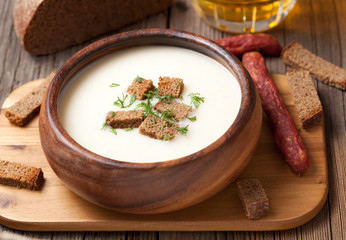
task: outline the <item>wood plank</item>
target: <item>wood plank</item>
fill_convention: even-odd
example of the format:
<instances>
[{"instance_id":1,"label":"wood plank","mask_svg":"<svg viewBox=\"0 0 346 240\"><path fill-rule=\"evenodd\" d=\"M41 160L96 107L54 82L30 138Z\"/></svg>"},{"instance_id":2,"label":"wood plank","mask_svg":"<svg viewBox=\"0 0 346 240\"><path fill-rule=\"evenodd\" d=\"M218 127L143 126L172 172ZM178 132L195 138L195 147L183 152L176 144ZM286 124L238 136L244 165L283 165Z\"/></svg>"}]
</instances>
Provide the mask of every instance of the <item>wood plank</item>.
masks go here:
<instances>
[{"instance_id":1,"label":"wood plank","mask_svg":"<svg viewBox=\"0 0 346 240\"><path fill-rule=\"evenodd\" d=\"M322 122L310 130L301 133L306 143L312 162L309 170L302 177L298 177L292 173L282 158L274 143L273 135L265 118L258 148L253 159L240 177L258 177L261 181L269 196L271 209L269 216L257 221L250 221L245 217L236 193L235 184L232 184L224 190L207 201L186 209L176 212L157 215L133 215L109 211L96 206L80 198L65 187L55 175L45 159L39 142L38 125L37 117L24 128L17 127L9 123L4 117L2 111L0 117L0 130L7 133L0 136L0 155L4 160L15 161L42 168L46 179L42 190L34 192L0 185L0 191L1 222L10 227L27 230L115 230L249 230L266 230L291 228L303 224L316 215L323 206L327 193L327 172L324 145ZM295 110L285 77L281 75L274 75L278 87L282 93L289 110L297 125L299 126ZM34 81L22 86L11 94L3 104L3 110L10 106L13 101L31 88L36 87L39 81ZM52 216L48 210L52 208L57 209Z\"/></svg>"}]
</instances>

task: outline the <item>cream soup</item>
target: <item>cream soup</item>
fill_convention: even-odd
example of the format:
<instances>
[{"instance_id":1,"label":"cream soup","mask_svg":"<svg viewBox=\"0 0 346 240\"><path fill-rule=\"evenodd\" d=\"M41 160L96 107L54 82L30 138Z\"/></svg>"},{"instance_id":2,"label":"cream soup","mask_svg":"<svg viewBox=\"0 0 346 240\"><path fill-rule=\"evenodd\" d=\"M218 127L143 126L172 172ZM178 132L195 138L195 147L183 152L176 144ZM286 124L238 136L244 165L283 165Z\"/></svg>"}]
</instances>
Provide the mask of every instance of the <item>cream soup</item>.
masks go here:
<instances>
[{"instance_id":1,"label":"cream soup","mask_svg":"<svg viewBox=\"0 0 346 240\"><path fill-rule=\"evenodd\" d=\"M133 162L155 162L171 160L189 155L202 149L212 143L225 133L237 116L241 101L241 90L239 84L231 72L212 58L188 49L166 46L146 46L123 50L109 55L94 62L74 76L64 88L59 99L58 109L59 119L67 132L75 141L85 148L99 155L120 161ZM109 111L113 111L134 109L140 101L138 99L130 108L122 109L113 105L114 101L124 93L137 75L153 81L156 87L160 76L180 77L184 80L183 102L190 105L189 93L198 93L206 99L199 107L191 113L189 117L197 116L195 123L185 119L178 124L182 127L189 125L186 136L179 134L172 140L164 141L150 138L139 133L138 128L131 131L126 131L122 129L117 129L117 136L108 129L101 130L106 115ZM109 86L113 83L119 84L118 88Z\"/></svg>"}]
</instances>

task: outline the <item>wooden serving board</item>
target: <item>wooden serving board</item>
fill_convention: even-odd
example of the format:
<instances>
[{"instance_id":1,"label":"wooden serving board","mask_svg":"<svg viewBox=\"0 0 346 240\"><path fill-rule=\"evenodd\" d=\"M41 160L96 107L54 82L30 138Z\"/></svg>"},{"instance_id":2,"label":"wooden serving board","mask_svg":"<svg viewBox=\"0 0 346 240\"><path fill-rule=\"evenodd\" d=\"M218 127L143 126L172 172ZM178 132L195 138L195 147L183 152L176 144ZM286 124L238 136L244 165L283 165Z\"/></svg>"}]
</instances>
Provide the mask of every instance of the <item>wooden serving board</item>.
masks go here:
<instances>
[{"instance_id":1,"label":"wooden serving board","mask_svg":"<svg viewBox=\"0 0 346 240\"><path fill-rule=\"evenodd\" d=\"M41 148L38 129L38 116L25 127L21 128L10 124L4 116L4 110L33 88L39 84L39 79L26 84L15 90L5 101L0 116L0 160L14 161L33 166L42 168L44 172L45 182L40 191L33 191L0 185L0 223L13 228L24 230L45 231L105 231L109 230L132 231L142 230L159 231L238 230L276 230L292 228L304 224L315 216L324 205L328 193L327 168L323 127L323 121L308 131L301 130L301 134L306 144L311 160L310 167L304 175L299 177L292 173L284 161L275 145L273 135L265 117L259 143L255 154L246 169L240 177L255 177L259 178L268 195L270 202L270 211L268 216L259 220L248 220L245 216L236 193L236 188L234 183L210 199L192 207L171 213L152 215L135 215L116 212L104 209L94 205L77 196L62 183L53 172L45 158ZM272 75L296 124L300 129L300 124L297 117L286 79L283 75Z\"/></svg>"}]
</instances>

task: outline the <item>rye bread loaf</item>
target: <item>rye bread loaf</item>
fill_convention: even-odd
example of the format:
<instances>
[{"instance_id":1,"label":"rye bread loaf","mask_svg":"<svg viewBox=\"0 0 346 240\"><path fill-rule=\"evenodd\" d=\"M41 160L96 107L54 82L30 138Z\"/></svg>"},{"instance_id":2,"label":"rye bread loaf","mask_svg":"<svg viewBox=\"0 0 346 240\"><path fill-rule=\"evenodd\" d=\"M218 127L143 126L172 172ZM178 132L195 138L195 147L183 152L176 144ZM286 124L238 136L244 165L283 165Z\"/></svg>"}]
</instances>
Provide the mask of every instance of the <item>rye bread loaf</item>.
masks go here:
<instances>
[{"instance_id":1,"label":"rye bread loaf","mask_svg":"<svg viewBox=\"0 0 346 240\"><path fill-rule=\"evenodd\" d=\"M25 50L32 54L40 55L54 53L74 45L80 44L106 33L119 29L124 26L143 19L148 16L155 14L166 9L172 4L173 0L133 0L129 1L115 0L102 0L98 1L92 0L15 0L13 13L15 30L18 37Z\"/></svg>"},{"instance_id":2,"label":"rye bread loaf","mask_svg":"<svg viewBox=\"0 0 346 240\"><path fill-rule=\"evenodd\" d=\"M281 57L285 64L290 66L294 68L302 68L309 71L311 75L315 77L318 80L324 83L341 89L346 91L346 70L327 61L317 56L306 49L301 45L294 41L289 44L282 50Z\"/></svg>"},{"instance_id":3,"label":"rye bread loaf","mask_svg":"<svg viewBox=\"0 0 346 240\"><path fill-rule=\"evenodd\" d=\"M258 219L267 216L269 211L269 201L267 195L260 182L257 178L245 178L237 181L237 185L238 195L241 201L244 210L247 217L252 220Z\"/></svg>"},{"instance_id":4,"label":"rye bread loaf","mask_svg":"<svg viewBox=\"0 0 346 240\"><path fill-rule=\"evenodd\" d=\"M0 164L0 184L12 186L20 188L27 188L31 190L38 190L43 182L43 173L41 168L37 168L23 165L19 163L5 161L1 159Z\"/></svg>"},{"instance_id":5,"label":"rye bread loaf","mask_svg":"<svg viewBox=\"0 0 346 240\"><path fill-rule=\"evenodd\" d=\"M322 106L316 90L311 78L309 71L302 69L289 69L286 73L287 80L289 84L291 94L292 94L298 116L303 128L306 129L310 127L322 117Z\"/></svg>"},{"instance_id":6,"label":"rye bread loaf","mask_svg":"<svg viewBox=\"0 0 346 240\"><path fill-rule=\"evenodd\" d=\"M5 111L5 115L11 123L15 124L22 127L26 125L31 120L39 113L42 102L48 87L56 72L52 72L39 86L15 103Z\"/></svg>"}]
</instances>

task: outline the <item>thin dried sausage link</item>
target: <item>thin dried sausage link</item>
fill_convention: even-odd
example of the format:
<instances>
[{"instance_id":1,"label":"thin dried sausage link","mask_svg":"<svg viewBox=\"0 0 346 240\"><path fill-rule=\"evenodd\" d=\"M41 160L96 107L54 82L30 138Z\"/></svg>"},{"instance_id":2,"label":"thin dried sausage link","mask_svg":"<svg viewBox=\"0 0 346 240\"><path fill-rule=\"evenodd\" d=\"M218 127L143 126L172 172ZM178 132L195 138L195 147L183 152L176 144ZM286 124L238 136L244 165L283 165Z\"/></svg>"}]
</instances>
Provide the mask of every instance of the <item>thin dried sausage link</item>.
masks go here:
<instances>
[{"instance_id":1,"label":"thin dried sausage link","mask_svg":"<svg viewBox=\"0 0 346 240\"><path fill-rule=\"evenodd\" d=\"M260 96L263 108L274 130L275 141L282 153L286 161L292 170L294 172L299 175L307 170L310 160L306 149L302 139L300 136L292 119L286 108L282 98L275 84L271 78L265 64L263 56L257 52L250 52L243 55L242 62L250 74L256 86Z\"/></svg>"},{"instance_id":2,"label":"thin dried sausage link","mask_svg":"<svg viewBox=\"0 0 346 240\"><path fill-rule=\"evenodd\" d=\"M273 36L268 34L260 33L258 34L244 34L226 37L215 41L216 42L228 50L235 55L239 56L247 52L256 50L260 50L264 54L270 56L280 56L282 48L279 43L277 39Z\"/></svg>"}]
</instances>

